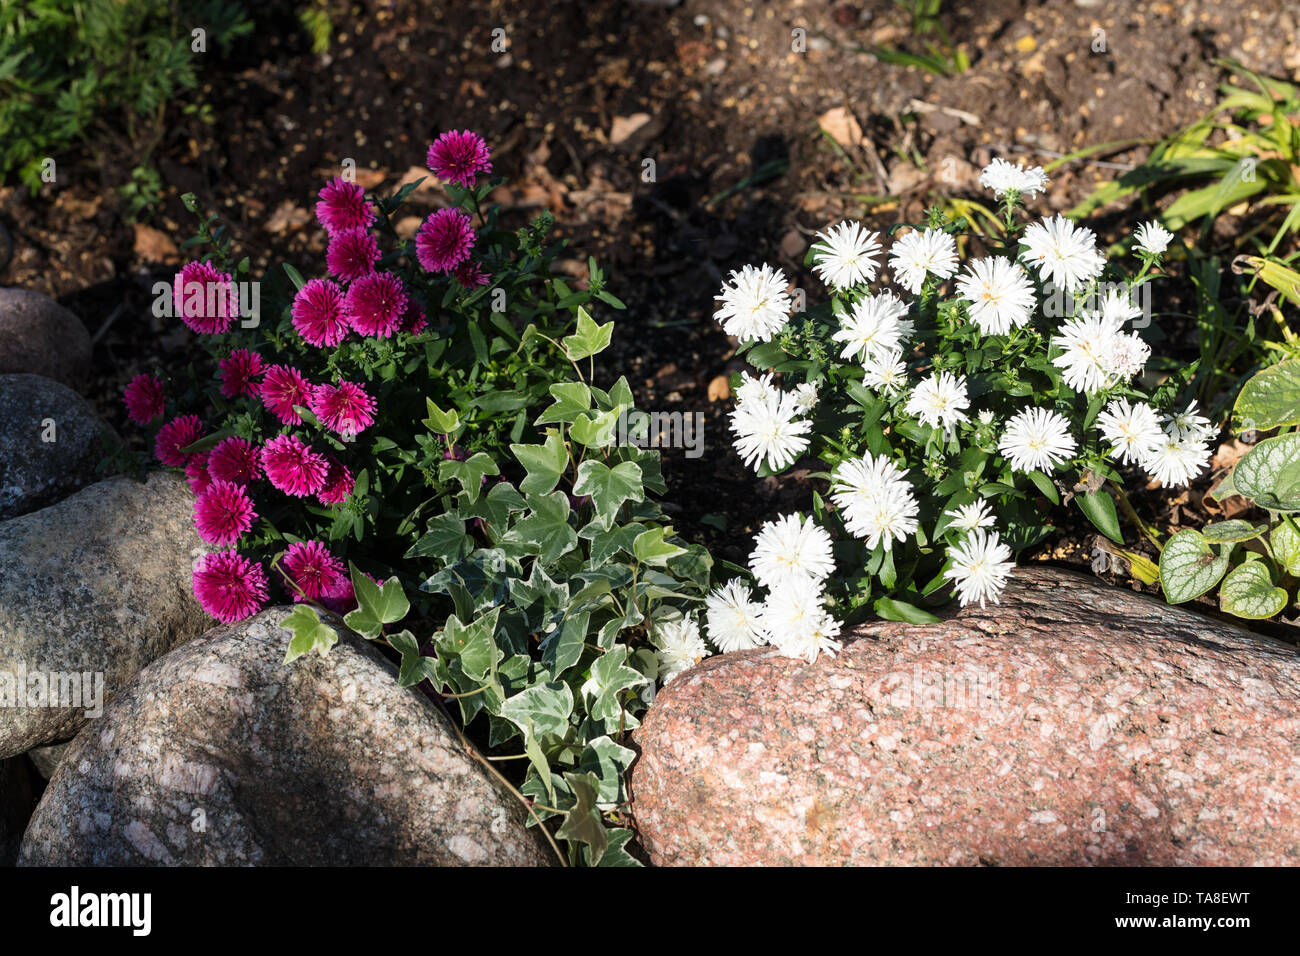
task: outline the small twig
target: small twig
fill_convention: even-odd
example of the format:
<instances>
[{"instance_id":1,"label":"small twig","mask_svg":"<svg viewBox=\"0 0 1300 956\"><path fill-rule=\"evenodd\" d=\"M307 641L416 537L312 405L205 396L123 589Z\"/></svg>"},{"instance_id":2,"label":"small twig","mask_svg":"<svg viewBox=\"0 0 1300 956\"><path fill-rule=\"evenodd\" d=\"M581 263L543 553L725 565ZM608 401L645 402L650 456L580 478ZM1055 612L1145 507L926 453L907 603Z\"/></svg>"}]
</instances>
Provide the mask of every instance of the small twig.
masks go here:
<instances>
[{"instance_id":1,"label":"small twig","mask_svg":"<svg viewBox=\"0 0 1300 956\"><path fill-rule=\"evenodd\" d=\"M125 303L121 303L112 311L92 337L91 342L92 347L100 341L117 318L126 311Z\"/></svg>"}]
</instances>

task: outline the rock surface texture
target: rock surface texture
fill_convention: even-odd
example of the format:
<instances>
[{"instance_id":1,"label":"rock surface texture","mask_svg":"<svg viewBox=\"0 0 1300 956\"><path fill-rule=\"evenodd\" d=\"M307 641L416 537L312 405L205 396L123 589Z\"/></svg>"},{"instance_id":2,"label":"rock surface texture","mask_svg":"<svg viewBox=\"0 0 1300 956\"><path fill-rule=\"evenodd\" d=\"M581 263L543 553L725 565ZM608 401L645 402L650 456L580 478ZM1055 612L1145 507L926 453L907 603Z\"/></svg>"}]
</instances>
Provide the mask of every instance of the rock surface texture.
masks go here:
<instances>
[{"instance_id":1,"label":"rock surface texture","mask_svg":"<svg viewBox=\"0 0 1300 956\"><path fill-rule=\"evenodd\" d=\"M444 715L415 690L398 688L395 669L362 640L348 634L323 658L313 653L287 665L283 662L290 634L278 625L289 609L276 607L239 624L218 628L153 663L72 743L48 787L23 840L21 863L34 865L545 865L554 861L539 833L525 829L523 807L464 750Z\"/></svg>"},{"instance_id":2,"label":"rock surface texture","mask_svg":"<svg viewBox=\"0 0 1300 956\"><path fill-rule=\"evenodd\" d=\"M115 436L80 396L60 383L34 374L0 375L0 521L52 504L97 480L96 467L106 454L105 442Z\"/></svg>"},{"instance_id":3,"label":"rock surface texture","mask_svg":"<svg viewBox=\"0 0 1300 956\"><path fill-rule=\"evenodd\" d=\"M91 344L89 332L76 316L43 294L25 289L0 288L0 373L28 373L46 376L76 389L86 381L91 365Z\"/></svg>"},{"instance_id":4,"label":"rock surface texture","mask_svg":"<svg viewBox=\"0 0 1300 956\"><path fill-rule=\"evenodd\" d=\"M211 622L194 601L191 588L192 563L204 546L192 524L192 496L183 478L155 472L145 484L121 476L92 485L53 506L0 523L0 759L73 736L84 723L100 689L105 700L154 658L209 628Z\"/></svg>"},{"instance_id":5,"label":"rock surface texture","mask_svg":"<svg viewBox=\"0 0 1300 956\"><path fill-rule=\"evenodd\" d=\"M675 679L656 699L635 738L642 753L632 772L633 812L643 844L656 864L1184 865L1300 864L1300 654L1290 646L1068 571L1018 568L1000 606L969 608L936 625L877 624L862 628L838 656L807 665L763 649L713 657Z\"/></svg>"}]
</instances>

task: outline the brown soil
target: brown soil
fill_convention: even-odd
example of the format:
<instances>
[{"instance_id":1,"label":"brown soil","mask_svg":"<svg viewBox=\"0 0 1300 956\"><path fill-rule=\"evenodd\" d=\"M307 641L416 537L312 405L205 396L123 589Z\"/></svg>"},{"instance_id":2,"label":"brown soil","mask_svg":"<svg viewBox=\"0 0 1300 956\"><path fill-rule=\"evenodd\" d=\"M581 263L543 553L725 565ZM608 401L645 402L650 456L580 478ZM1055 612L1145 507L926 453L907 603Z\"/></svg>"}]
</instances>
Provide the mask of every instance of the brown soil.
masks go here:
<instances>
[{"instance_id":1,"label":"brown soil","mask_svg":"<svg viewBox=\"0 0 1300 956\"><path fill-rule=\"evenodd\" d=\"M238 245L258 270L288 260L307 274L323 268L323 237L310 215L316 189L350 157L366 187L390 186L423 161L426 144L442 129L476 128L493 144L496 169L513 180L498 197L520 223L544 207L554 212L574 255L562 267L580 280L589 253L612 272L611 289L628 304L603 373L628 375L643 408L704 413L707 453L696 460L668 452L669 506L685 533L742 562L754 527L777 510L807 506L807 472L757 481L729 449L725 401L709 400L709 382L733 369L734 346L712 321L712 297L726 271L753 260L778 263L810 290L820 288L800 265L811 234L842 217L863 217L876 228L919 219L925 206L949 196L979 197L977 169L996 154L1041 163L1085 146L1120 140L1151 141L1208 112L1225 73L1212 61L1227 56L1274 75L1298 75L1297 16L1283 1L1122 4L1083 0L945 4L944 27L971 59L971 69L951 78L878 61L864 50L879 45L924 52L901 7L885 0L862 3L633 0L435 3L362 0L338 17L331 52L314 56L287 3L258 4L258 28L230 58L211 61L202 91L216 123L174 114L155 159L166 183L164 204L146 225L132 225L106 183L126 182L129 168L99 173L74 154L60 162L60 182L34 197L21 188L0 187L0 220L9 225L16 248L0 284L45 290L81 316L96 339L96 377L89 391L107 418L127 433L118 395L131 376L154 365L183 365L192 353L188 333L149 316L150 284L173 274L194 224L178 197L192 190L230 222ZM1140 143L1061 166L1039 210L1065 210L1146 152ZM1087 565L1094 553L1093 536L1071 511L1037 557ZM1203 482L1182 498L1138 494L1138 506L1155 522L1204 521ZM851 110L865 134L860 145L837 150L818 129L818 117L839 106ZM1195 344L1174 325L1167 346L1178 359L1194 356ZM788 160L788 171L757 184L745 181L773 160ZM615 144L610 135L639 113L645 123ZM508 52L490 50L496 28L507 31ZM435 197L417 192L411 214L426 212ZM1117 215L1101 221L1103 234L1132 220ZM645 159L655 162L655 182L641 180ZM805 50L792 50L795 30L804 30Z\"/></svg>"}]
</instances>

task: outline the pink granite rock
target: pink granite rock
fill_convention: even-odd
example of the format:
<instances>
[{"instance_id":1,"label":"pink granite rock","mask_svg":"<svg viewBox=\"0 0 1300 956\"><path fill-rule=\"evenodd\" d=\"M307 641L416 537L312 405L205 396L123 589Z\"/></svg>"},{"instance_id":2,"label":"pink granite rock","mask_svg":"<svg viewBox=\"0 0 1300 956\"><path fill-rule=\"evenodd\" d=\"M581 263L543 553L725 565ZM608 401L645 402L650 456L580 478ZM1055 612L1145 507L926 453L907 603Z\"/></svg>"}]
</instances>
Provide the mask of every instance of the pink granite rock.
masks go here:
<instances>
[{"instance_id":1,"label":"pink granite rock","mask_svg":"<svg viewBox=\"0 0 1300 956\"><path fill-rule=\"evenodd\" d=\"M717 656L676 678L656 699L635 738L642 753L632 772L633 813L644 846L655 864L1176 865L1300 864L1300 653L1293 647L1071 572L1039 568L1017 570L1000 607L968 608L937 625L872 624L837 655L808 666L764 649Z\"/></svg>"}]
</instances>

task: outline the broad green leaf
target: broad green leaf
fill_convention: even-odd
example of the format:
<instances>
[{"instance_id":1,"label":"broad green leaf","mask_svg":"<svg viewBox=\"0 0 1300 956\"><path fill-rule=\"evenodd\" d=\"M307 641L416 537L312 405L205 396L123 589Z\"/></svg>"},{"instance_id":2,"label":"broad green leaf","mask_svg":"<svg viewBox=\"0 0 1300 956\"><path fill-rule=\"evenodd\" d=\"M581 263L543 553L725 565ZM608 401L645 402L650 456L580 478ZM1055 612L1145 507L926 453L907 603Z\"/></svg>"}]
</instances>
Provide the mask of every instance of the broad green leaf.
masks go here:
<instances>
[{"instance_id":1,"label":"broad green leaf","mask_svg":"<svg viewBox=\"0 0 1300 956\"><path fill-rule=\"evenodd\" d=\"M1261 431L1300 424L1300 359L1290 359L1260 371L1245 383L1234 405L1234 416L1246 427Z\"/></svg>"},{"instance_id":2,"label":"broad green leaf","mask_svg":"<svg viewBox=\"0 0 1300 956\"><path fill-rule=\"evenodd\" d=\"M519 520L503 537L502 542L517 547L525 553L539 555L544 563L549 564L577 545L579 537L568 523L569 507L568 499L564 492L557 491L547 495L528 495L526 500L532 512Z\"/></svg>"},{"instance_id":3,"label":"broad green leaf","mask_svg":"<svg viewBox=\"0 0 1300 956\"><path fill-rule=\"evenodd\" d=\"M453 408L448 411L443 411L430 399L426 399L428 416L422 423L432 431L439 434L450 435L457 431L460 426L459 416L457 410Z\"/></svg>"},{"instance_id":4,"label":"broad green leaf","mask_svg":"<svg viewBox=\"0 0 1300 956\"><path fill-rule=\"evenodd\" d=\"M641 863L624 849L626 845L634 835L632 830L624 828L611 828L607 831L608 845L598 863L592 864L590 847L582 846L583 857L587 864L602 867L642 867Z\"/></svg>"},{"instance_id":5,"label":"broad green leaf","mask_svg":"<svg viewBox=\"0 0 1300 956\"><path fill-rule=\"evenodd\" d=\"M528 688L504 702L500 715L516 724L526 735L533 734L540 736L547 734L564 736L568 728L570 716L573 712L574 700L570 687L564 682L545 682Z\"/></svg>"},{"instance_id":6,"label":"broad green leaf","mask_svg":"<svg viewBox=\"0 0 1300 956\"><path fill-rule=\"evenodd\" d=\"M622 786L624 774L635 758L635 752L616 743L607 734L589 741L578 761L577 771L593 774L599 780L598 797L598 807L602 810L611 810L624 800L626 795Z\"/></svg>"},{"instance_id":7,"label":"broad green leaf","mask_svg":"<svg viewBox=\"0 0 1300 956\"><path fill-rule=\"evenodd\" d=\"M605 448L614 441L619 418L616 411L606 411L598 414L584 413L574 421L570 429L570 434L574 441L588 447Z\"/></svg>"},{"instance_id":8,"label":"broad green leaf","mask_svg":"<svg viewBox=\"0 0 1300 956\"><path fill-rule=\"evenodd\" d=\"M1059 494L1058 490L1049 477L1040 471L1033 471L1028 473L1028 478L1043 495L1053 504L1059 504Z\"/></svg>"},{"instance_id":9,"label":"broad green leaf","mask_svg":"<svg viewBox=\"0 0 1300 956\"><path fill-rule=\"evenodd\" d=\"M1276 525L1269 534L1269 542L1275 561L1289 574L1300 577L1300 533L1292 522L1284 520Z\"/></svg>"},{"instance_id":10,"label":"broad green leaf","mask_svg":"<svg viewBox=\"0 0 1300 956\"><path fill-rule=\"evenodd\" d=\"M440 656L454 656L458 658L463 672L479 684L494 681L496 667L504 655L494 638L501 607L495 607L466 626L454 615L449 617L436 642Z\"/></svg>"},{"instance_id":11,"label":"broad green leaf","mask_svg":"<svg viewBox=\"0 0 1300 956\"><path fill-rule=\"evenodd\" d=\"M599 461L588 459L579 467L577 479L574 485L574 495L591 496L603 527L609 527L620 506L628 500L639 502L644 499L641 467L633 462L621 462L612 469Z\"/></svg>"},{"instance_id":12,"label":"broad green leaf","mask_svg":"<svg viewBox=\"0 0 1300 956\"><path fill-rule=\"evenodd\" d=\"M589 612L567 614L553 631L542 640L541 647L543 665L557 678L577 663L582 656L585 641L588 635Z\"/></svg>"},{"instance_id":13,"label":"broad green leaf","mask_svg":"<svg viewBox=\"0 0 1300 956\"><path fill-rule=\"evenodd\" d=\"M1269 510L1291 512L1300 511L1300 434L1294 432L1261 441L1237 463L1232 476L1237 493L1252 499L1260 506Z\"/></svg>"},{"instance_id":14,"label":"broad green leaf","mask_svg":"<svg viewBox=\"0 0 1300 956\"><path fill-rule=\"evenodd\" d=\"M885 620L915 624L925 624L938 623L940 619L934 615L919 608L907 602L886 597L879 597L873 603L873 608L880 617Z\"/></svg>"},{"instance_id":15,"label":"broad green leaf","mask_svg":"<svg viewBox=\"0 0 1300 956\"><path fill-rule=\"evenodd\" d=\"M403 619L409 611L409 603L396 576L390 578L381 585L377 585L370 577L351 564L351 576L358 607L345 616L345 622L349 628L370 639L379 637L385 624L394 623Z\"/></svg>"},{"instance_id":16,"label":"broad green leaf","mask_svg":"<svg viewBox=\"0 0 1300 956\"><path fill-rule=\"evenodd\" d=\"M511 451L528 473L519 486L519 490L526 493L546 494L552 492L568 465L568 454L563 440L556 432L550 432L543 445L511 444Z\"/></svg>"},{"instance_id":17,"label":"broad green leaf","mask_svg":"<svg viewBox=\"0 0 1300 956\"><path fill-rule=\"evenodd\" d=\"M1228 556L1215 550L1197 530L1187 529L1174 534L1165 545L1160 556L1160 580L1167 602L1171 604L1182 603L1204 594L1215 586L1225 574L1229 561Z\"/></svg>"},{"instance_id":18,"label":"broad green leaf","mask_svg":"<svg viewBox=\"0 0 1300 956\"><path fill-rule=\"evenodd\" d=\"M289 643L284 663L286 664L315 649L323 658L338 640L338 633L331 627L322 622L316 609L306 604L297 604L290 614L286 616L281 626L293 631L293 636Z\"/></svg>"},{"instance_id":19,"label":"broad green leaf","mask_svg":"<svg viewBox=\"0 0 1300 956\"><path fill-rule=\"evenodd\" d=\"M628 650L627 645L615 644L591 664L589 680L581 686L583 694L591 700L587 711L594 720L604 721L607 730L613 732L617 730L623 709L621 701L625 692L649 683L649 679L638 671L626 665Z\"/></svg>"},{"instance_id":20,"label":"broad green leaf","mask_svg":"<svg viewBox=\"0 0 1300 956\"><path fill-rule=\"evenodd\" d=\"M566 814L564 822L555 835L563 839L584 844L588 847L592 866L598 865L608 846L608 835L597 805L599 781L594 774L565 773L564 778L570 785L577 802Z\"/></svg>"},{"instance_id":21,"label":"broad green leaf","mask_svg":"<svg viewBox=\"0 0 1300 956\"><path fill-rule=\"evenodd\" d=\"M405 554L405 558L437 557L447 564L455 563L472 548L474 542L466 535L464 522L451 513L445 513L430 520L427 526L427 531Z\"/></svg>"},{"instance_id":22,"label":"broad green leaf","mask_svg":"<svg viewBox=\"0 0 1300 956\"><path fill-rule=\"evenodd\" d=\"M1249 560L1232 570L1223 581L1220 592L1220 606L1223 611L1245 619L1264 619L1272 617L1279 613L1286 607L1288 600L1287 592L1281 588L1274 586L1265 562L1260 560Z\"/></svg>"},{"instance_id":23,"label":"broad green leaf","mask_svg":"<svg viewBox=\"0 0 1300 956\"><path fill-rule=\"evenodd\" d=\"M576 361L599 353L610 345L614 325L613 321L600 326L595 322L585 308L579 307L577 313L577 322L576 331L561 341L570 359Z\"/></svg>"},{"instance_id":24,"label":"broad green leaf","mask_svg":"<svg viewBox=\"0 0 1300 956\"><path fill-rule=\"evenodd\" d=\"M408 687L419 683L425 679L436 681L435 659L421 656L418 640L408 630L404 630L388 638L390 645L401 654L398 683L402 687Z\"/></svg>"},{"instance_id":25,"label":"broad green leaf","mask_svg":"<svg viewBox=\"0 0 1300 956\"><path fill-rule=\"evenodd\" d=\"M1121 546L1125 543L1119 522L1115 504L1111 495L1105 489L1074 496L1080 509L1105 536Z\"/></svg>"},{"instance_id":26,"label":"broad green leaf","mask_svg":"<svg viewBox=\"0 0 1300 956\"><path fill-rule=\"evenodd\" d=\"M1264 533L1269 527L1265 524L1255 524L1251 522L1239 519L1232 519L1208 524L1202 528L1201 532L1210 543L1227 543L1242 542L1254 539Z\"/></svg>"},{"instance_id":27,"label":"broad green leaf","mask_svg":"<svg viewBox=\"0 0 1300 956\"><path fill-rule=\"evenodd\" d=\"M1129 561L1131 575L1143 583L1153 585L1159 582L1160 578L1159 566L1142 554L1124 549L1117 549L1117 553Z\"/></svg>"},{"instance_id":28,"label":"broad green leaf","mask_svg":"<svg viewBox=\"0 0 1300 956\"><path fill-rule=\"evenodd\" d=\"M672 558L686 553L686 549L665 540L665 535L674 533L672 528L660 526L643 532L634 539L633 554L640 563L662 567Z\"/></svg>"},{"instance_id":29,"label":"broad green leaf","mask_svg":"<svg viewBox=\"0 0 1300 956\"><path fill-rule=\"evenodd\" d=\"M584 383L558 383L550 386L549 391L554 400L534 422L539 426L552 423L572 423L581 414L591 409L591 392Z\"/></svg>"},{"instance_id":30,"label":"broad green leaf","mask_svg":"<svg viewBox=\"0 0 1300 956\"><path fill-rule=\"evenodd\" d=\"M465 461L445 460L440 463L439 478L443 481L458 480L471 503L477 500L485 476L494 476L500 473L496 463L485 452L478 452Z\"/></svg>"}]
</instances>

